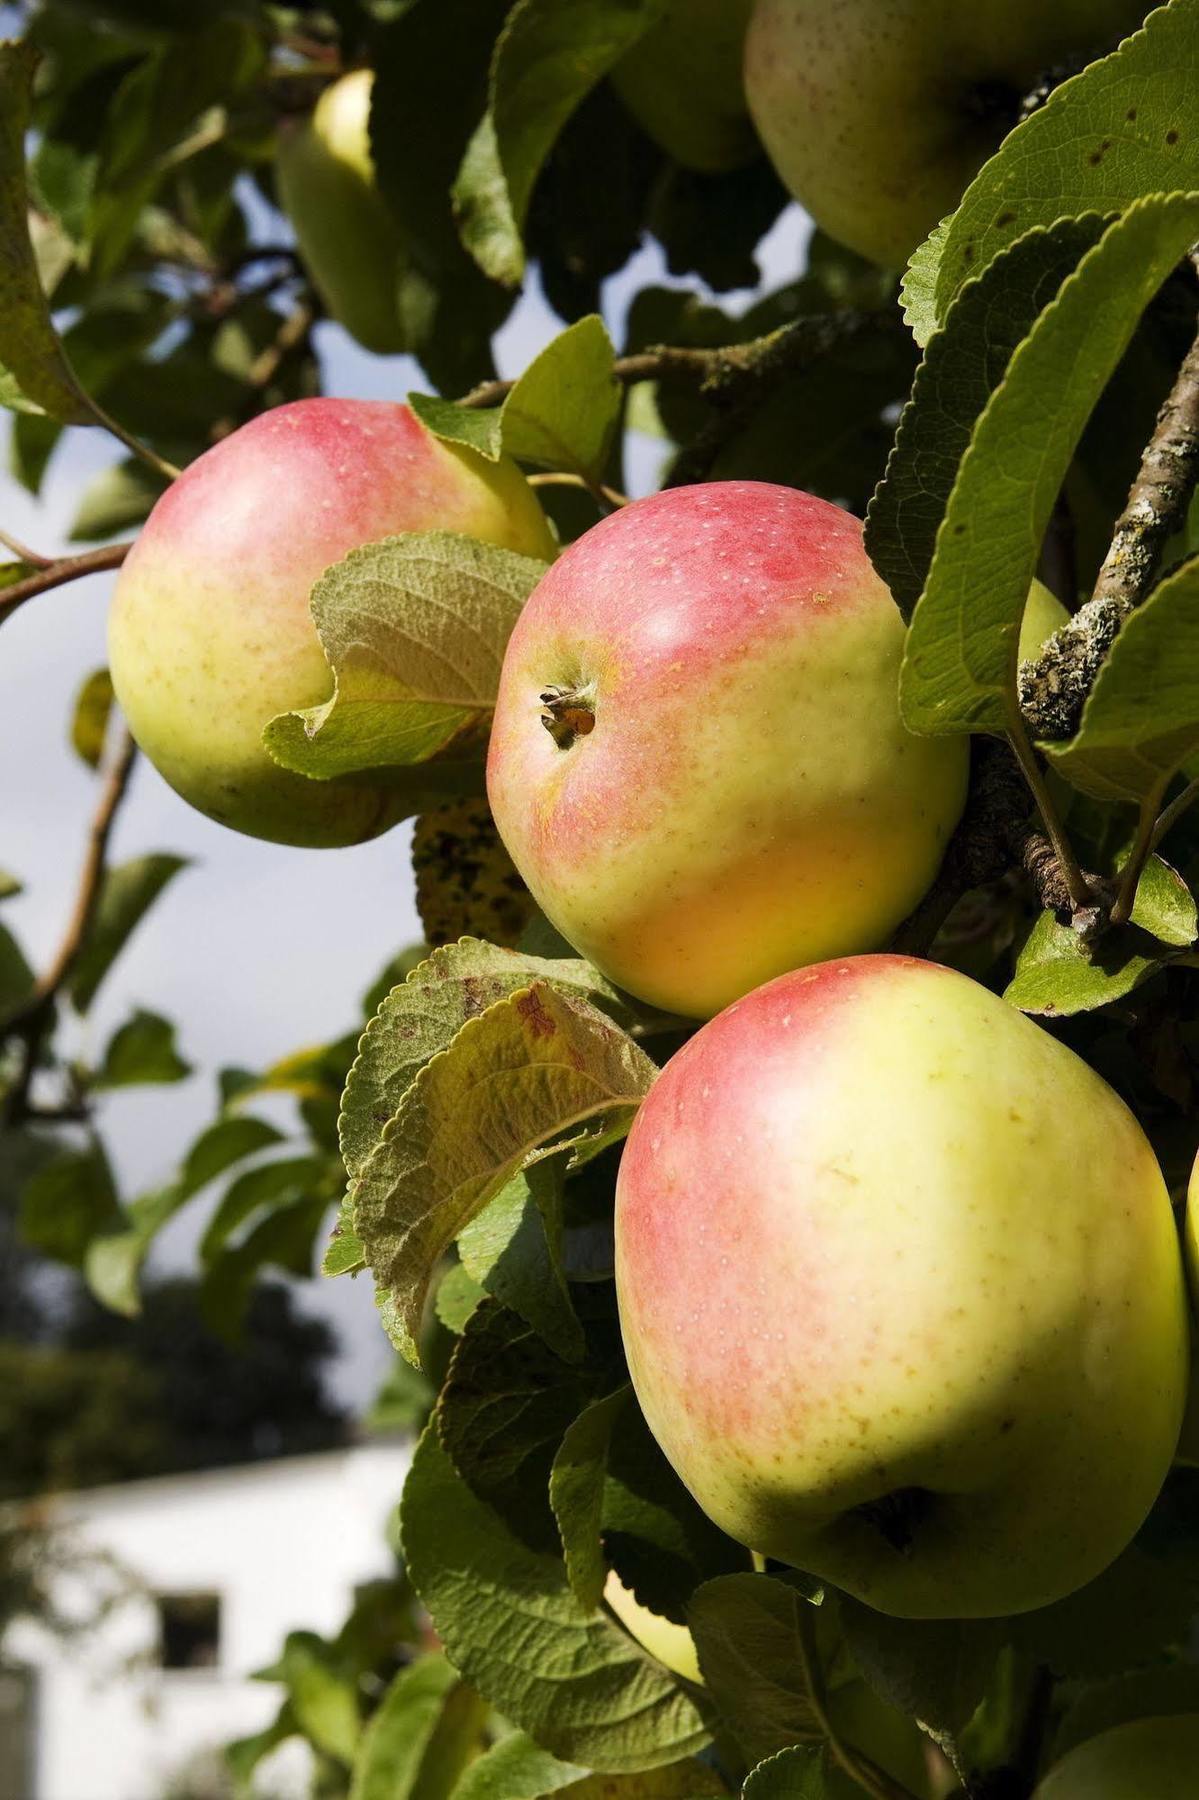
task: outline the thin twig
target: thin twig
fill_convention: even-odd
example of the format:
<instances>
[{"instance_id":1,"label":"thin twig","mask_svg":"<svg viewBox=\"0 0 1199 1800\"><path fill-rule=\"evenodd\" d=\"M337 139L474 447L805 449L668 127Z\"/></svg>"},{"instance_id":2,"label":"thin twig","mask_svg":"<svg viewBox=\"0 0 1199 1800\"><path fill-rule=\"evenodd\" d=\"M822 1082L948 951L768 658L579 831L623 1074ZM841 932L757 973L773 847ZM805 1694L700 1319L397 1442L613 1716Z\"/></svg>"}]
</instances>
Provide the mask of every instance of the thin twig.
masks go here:
<instances>
[{"instance_id":1,"label":"thin twig","mask_svg":"<svg viewBox=\"0 0 1199 1800\"><path fill-rule=\"evenodd\" d=\"M1161 813L1155 824L1150 847L1151 853L1156 851L1161 843L1177 821L1189 808L1199 796L1199 779L1191 781Z\"/></svg>"},{"instance_id":2,"label":"thin twig","mask_svg":"<svg viewBox=\"0 0 1199 1800\"><path fill-rule=\"evenodd\" d=\"M93 399L89 397L88 404L98 423L119 440L135 456L168 482L176 479L181 472L177 466L171 463L129 432Z\"/></svg>"},{"instance_id":3,"label":"thin twig","mask_svg":"<svg viewBox=\"0 0 1199 1800\"><path fill-rule=\"evenodd\" d=\"M1122 623L1150 593L1165 543L1182 525L1199 476L1199 329L1161 409L1089 601L1049 640L1035 660L1022 664L1019 673L1020 706L1033 738L1061 741L1076 731L1087 695Z\"/></svg>"},{"instance_id":4,"label":"thin twig","mask_svg":"<svg viewBox=\"0 0 1199 1800\"><path fill-rule=\"evenodd\" d=\"M1071 904L1075 911L1082 912L1094 908L1096 899L1078 862L1057 812L1022 720L1016 717L1009 726L1008 739L1035 800L1056 857Z\"/></svg>"},{"instance_id":5,"label":"thin twig","mask_svg":"<svg viewBox=\"0 0 1199 1800\"><path fill-rule=\"evenodd\" d=\"M22 1061L5 1101L5 1111L10 1122L24 1118L30 1086L56 998L72 974L88 938L101 891L111 830L127 789L137 753L131 733L124 726L106 772L88 832L87 843L71 915L57 951L38 980L29 999L0 1026L0 1036L23 1039Z\"/></svg>"},{"instance_id":6,"label":"thin twig","mask_svg":"<svg viewBox=\"0 0 1199 1800\"><path fill-rule=\"evenodd\" d=\"M570 486L580 488L603 500L609 507L620 508L629 504L629 497L604 483L592 484L579 474L569 471L554 471L550 472L535 472L528 475L527 480L530 486Z\"/></svg>"},{"instance_id":7,"label":"thin twig","mask_svg":"<svg viewBox=\"0 0 1199 1800\"><path fill-rule=\"evenodd\" d=\"M1145 798L1140 805L1137 829L1129 855L1120 875L1120 882L1116 898L1109 913L1109 923L1114 926L1127 922L1132 912L1141 875L1152 852L1158 812L1171 776L1166 775Z\"/></svg>"},{"instance_id":8,"label":"thin twig","mask_svg":"<svg viewBox=\"0 0 1199 1800\"><path fill-rule=\"evenodd\" d=\"M27 563L36 568L49 568L54 560L31 549L9 533L0 530L0 544L9 550L19 561Z\"/></svg>"},{"instance_id":9,"label":"thin twig","mask_svg":"<svg viewBox=\"0 0 1199 1800\"><path fill-rule=\"evenodd\" d=\"M54 561L46 562L33 573L19 581L0 589L0 622L4 621L25 601L52 588L92 574L114 569L121 565L132 548L132 542L120 542L77 555L62 557Z\"/></svg>"}]
</instances>

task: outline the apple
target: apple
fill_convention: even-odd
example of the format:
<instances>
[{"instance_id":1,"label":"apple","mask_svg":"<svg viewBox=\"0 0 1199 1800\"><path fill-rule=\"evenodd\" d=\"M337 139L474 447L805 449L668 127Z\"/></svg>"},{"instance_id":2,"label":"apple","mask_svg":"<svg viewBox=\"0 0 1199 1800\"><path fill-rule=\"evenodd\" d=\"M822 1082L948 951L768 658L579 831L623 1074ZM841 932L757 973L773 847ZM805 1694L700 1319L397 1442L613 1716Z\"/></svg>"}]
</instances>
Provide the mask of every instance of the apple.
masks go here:
<instances>
[{"instance_id":1,"label":"apple","mask_svg":"<svg viewBox=\"0 0 1199 1800\"><path fill-rule=\"evenodd\" d=\"M922 1800L931 1793L925 1737L907 1716L878 1697L865 1681L855 1675L832 1686L825 1696L825 1710L838 1739L860 1750ZM603 1599L620 1623L643 1649L675 1674L697 1685L705 1685L693 1637L688 1627L674 1623L642 1605L613 1569L608 1572Z\"/></svg>"},{"instance_id":2,"label":"apple","mask_svg":"<svg viewBox=\"0 0 1199 1800\"><path fill-rule=\"evenodd\" d=\"M637 1600L634 1592L622 1582L615 1570L609 1570L604 1589L604 1601L618 1620L641 1647L675 1674L693 1683L702 1684L702 1676L693 1637L689 1629L654 1612Z\"/></svg>"},{"instance_id":3,"label":"apple","mask_svg":"<svg viewBox=\"0 0 1199 1800\"><path fill-rule=\"evenodd\" d=\"M377 185L368 129L374 72L363 68L340 78L323 91L311 115L302 122L285 122L280 132L276 164L279 197L295 231L301 254L329 314L366 348L382 355L412 348L400 312L400 287L409 265L397 224Z\"/></svg>"},{"instance_id":4,"label":"apple","mask_svg":"<svg viewBox=\"0 0 1199 1800\"><path fill-rule=\"evenodd\" d=\"M1196 1156L1190 1177L1184 1221L1185 1260L1189 1277L1193 1321L1199 1308L1199 1155ZM1177 1460L1190 1466L1199 1467L1199 1332L1193 1332L1191 1378L1187 1405L1178 1447Z\"/></svg>"},{"instance_id":5,"label":"apple","mask_svg":"<svg viewBox=\"0 0 1199 1800\"><path fill-rule=\"evenodd\" d=\"M819 225L837 240L884 265L900 266L943 216L955 208L969 182L1017 120L1022 100L1045 74L1090 53L1103 53L1140 24L1150 5L1142 0L986 0L965 7L960 0L838 0L757 0L746 37L744 74L747 102L759 134L782 180Z\"/></svg>"},{"instance_id":6,"label":"apple","mask_svg":"<svg viewBox=\"0 0 1199 1800\"><path fill-rule=\"evenodd\" d=\"M1035 1800L1193 1800L1199 1789L1199 1715L1178 1714L1137 1719L1111 1729L1074 1747L1054 1766L1036 1789Z\"/></svg>"},{"instance_id":7,"label":"apple","mask_svg":"<svg viewBox=\"0 0 1199 1800\"><path fill-rule=\"evenodd\" d=\"M676 1472L714 1523L740 1542L822 1577L884 1613L915 1618L1004 1616L1049 1604L1092 1580L1129 1542L1153 1503L1173 1458L1186 1394L1188 1335L1182 1266L1168 1193L1146 1136L1114 1091L1069 1050L995 995L957 972L905 956L875 955L827 963L783 976L727 1009L674 1055L641 1106L623 1152L616 1193L616 1288L630 1375L649 1426Z\"/></svg>"},{"instance_id":8,"label":"apple","mask_svg":"<svg viewBox=\"0 0 1199 1800\"><path fill-rule=\"evenodd\" d=\"M530 596L506 652L491 738L487 789L498 828L520 874L556 930L623 987L660 1008L705 1017L784 969L883 943L931 884L964 799L967 756L964 739L913 737L900 723L896 685L905 632L898 609L866 557L859 521L824 500L772 484L736 480L663 491L609 516L568 548Z\"/></svg>"},{"instance_id":9,"label":"apple","mask_svg":"<svg viewBox=\"0 0 1199 1800\"><path fill-rule=\"evenodd\" d=\"M372 837L401 817L386 785L312 781L278 767L261 743L262 730L273 715L324 701L333 685L308 606L309 590L320 575L354 548L391 534L438 528L466 533L534 555L551 556L553 541L533 492L512 462L488 463L472 450L436 440L403 404L312 398L272 409L239 429L191 464L158 501L121 571L109 620L109 654L115 693L137 742L172 787L201 811L238 830L274 841L309 846L345 845Z\"/></svg>"},{"instance_id":10,"label":"apple","mask_svg":"<svg viewBox=\"0 0 1199 1800\"><path fill-rule=\"evenodd\" d=\"M749 161L759 149L748 113L742 78L743 43L753 0L670 0L666 13L613 69L611 78L623 101L647 133L673 158L686 168L709 173L725 171Z\"/></svg>"},{"instance_id":11,"label":"apple","mask_svg":"<svg viewBox=\"0 0 1199 1800\"><path fill-rule=\"evenodd\" d=\"M1033 579L1022 618L1017 655L1018 663L1035 659L1048 641L1061 626L1067 623L1071 615L1058 598L1039 579Z\"/></svg>"}]
</instances>

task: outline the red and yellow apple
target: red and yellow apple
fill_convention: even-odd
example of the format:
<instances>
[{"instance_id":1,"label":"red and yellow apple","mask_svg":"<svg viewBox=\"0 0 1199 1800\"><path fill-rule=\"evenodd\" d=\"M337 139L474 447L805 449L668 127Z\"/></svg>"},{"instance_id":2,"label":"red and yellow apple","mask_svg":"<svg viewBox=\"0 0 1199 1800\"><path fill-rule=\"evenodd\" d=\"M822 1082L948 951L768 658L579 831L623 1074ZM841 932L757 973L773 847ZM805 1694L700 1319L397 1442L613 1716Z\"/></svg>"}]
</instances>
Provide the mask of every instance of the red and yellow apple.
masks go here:
<instances>
[{"instance_id":1,"label":"red and yellow apple","mask_svg":"<svg viewBox=\"0 0 1199 1800\"><path fill-rule=\"evenodd\" d=\"M896 684L905 635L899 611L865 555L860 523L824 500L770 484L738 481L667 490L615 512L568 548L532 594L508 644L487 764L489 798L498 827L518 871L557 930L624 988L654 1004L689 1016L706 1016L786 968L882 944L930 885L963 802L967 760L964 739L913 737L900 722Z\"/></svg>"},{"instance_id":2,"label":"red and yellow apple","mask_svg":"<svg viewBox=\"0 0 1199 1800\"><path fill-rule=\"evenodd\" d=\"M758 148L745 97L742 75L743 45L753 0L669 0L665 14L613 69L611 79L625 104L650 136L682 166L707 173L729 170L752 159Z\"/></svg>"},{"instance_id":3,"label":"red and yellow apple","mask_svg":"<svg viewBox=\"0 0 1199 1800\"><path fill-rule=\"evenodd\" d=\"M109 653L115 693L138 743L171 786L201 811L235 829L274 841L309 846L345 845L372 837L401 817L385 785L312 781L277 766L262 744L262 728L277 714L327 699L333 683L308 606L310 587L327 568L364 543L405 531L454 530L534 555L552 555L552 539L534 494L512 462L489 463L471 450L436 440L402 404L312 398L276 408L242 427L194 462L160 498L121 571L109 620Z\"/></svg>"},{"instance_id":4,"label":"red and yellow apple","mask_svg":"<svg viewBox=\"0 0 1199 1800\"><path fill-rule=\"evenodd\" d=\"M727 1009L676 1053L641 1106L622 1156L616 1197L616 1278L622 1330L632 1380L651 1431L701 1508L734 1539L825 1578L881 1611L905 1617L1000 1616L1046 1605L1088 1582L1128 1544L1156 1497L1174 1454L1186 1391L1188 1335L1182 1267L1167 1189L1145 1134L1114 1092L1078 1057L992 993L958 973L915 959L886 955L835 961L784 976Z\"/></svg>"},{"instance_id":5,"label":"red and yellow apple","mask_svg":"<svg viewBox=\"0 0 1199 1800\"><path fill-rule=\"evenodd\" d=\"M1035 1800L1192 1800L1199 1791L1199 1715L1181 1714L1141 1718L1108 1730L1074 1747L1054 1766L1036 1789Z\"/></svg>"},{"instance_id":6,"label":"red and yellow apple","mask_svg":"<svg viewBox=\"0 0 1199 1800\"><path fill-rule=\"evenodd\" d=\"M783 181L816 222L835 238L880 263L899 267L942 217L956 207L969 182L1017 120L1023 99L1042 77L1083 54L1103 52L1142 22L1149 0L959 0L777 0L757 0L745 43L746 100L760 136Z\"/></svg>"}]
</instances>

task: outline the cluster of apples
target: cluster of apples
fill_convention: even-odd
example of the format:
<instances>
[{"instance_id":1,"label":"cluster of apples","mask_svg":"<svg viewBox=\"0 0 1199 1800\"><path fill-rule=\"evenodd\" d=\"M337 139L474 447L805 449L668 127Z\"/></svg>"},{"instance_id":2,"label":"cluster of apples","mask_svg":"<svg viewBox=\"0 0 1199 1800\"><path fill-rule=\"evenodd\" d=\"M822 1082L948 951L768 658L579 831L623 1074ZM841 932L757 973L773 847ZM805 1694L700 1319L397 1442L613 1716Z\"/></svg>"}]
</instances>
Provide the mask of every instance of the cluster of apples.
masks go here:
<instances>
[{"instance_id":1,"label":"cluster of apples","mask_svg":"<svg viewBox=\"0 0 1199 1800\"><path fill-rule=\"evenodd\" d=\"M945 214L1018 119L1026 96L1044 79L1066 75L1140 25L1151 0L952 0L745 0L670 0L663 17L612 69L612 85L643 128L680 166L708 174L736 169L765 149L786 187L828 234L876 262L898 268ZM368 348L384 353L407 349L410 337L398 297L408 260L402 236L377 187L369 133L372 73L359 69L327 88L310 118L285 130L279 149L279 192L328 311Z\"/></svg>"},{"instance_id":2,"label":"cluster of apples","mask_svg":"<svg viewBox=\"0 0 1199 1800\"><path fill-rule=\"evenodd\" d=\"M1091 1579L1126 1545L1152 1504L1175 1452L1187 1387L1188 1335L1182 1267L1168 1194L1148 1141L1116 1095L1071 1052L981 986L935 964L877 952L930 884L964 800L968 753L963 739L910 736L897 711L901 616L865 555L859 523L828 502L766 483L724 482L662 492L612 513L550 563L509 639L486 770L490 806L507 849L549 921L606 974L644 1002L706 1023L668 1065L638 1115L621 1164L617 1196L617 1287L630 1370L647 1419L679 1475L718 1524L749 1547L820 1574L881 1610L909 1616L997 1615L1044 1605ZM354 546L392 532L444 526L549 557L554 546L535 496L516 467L437 440L401 405L314 399L282 407L244 427L193 464L159 502L120 576L109 630L113 684L135 736L170 783L209 815L256 835L305 844L351 843L394 822L387 785L310 782L276 766L260 742L272 714L324 699L330 678L306 604L311 581Z\"/></svg>"}]
</instances>

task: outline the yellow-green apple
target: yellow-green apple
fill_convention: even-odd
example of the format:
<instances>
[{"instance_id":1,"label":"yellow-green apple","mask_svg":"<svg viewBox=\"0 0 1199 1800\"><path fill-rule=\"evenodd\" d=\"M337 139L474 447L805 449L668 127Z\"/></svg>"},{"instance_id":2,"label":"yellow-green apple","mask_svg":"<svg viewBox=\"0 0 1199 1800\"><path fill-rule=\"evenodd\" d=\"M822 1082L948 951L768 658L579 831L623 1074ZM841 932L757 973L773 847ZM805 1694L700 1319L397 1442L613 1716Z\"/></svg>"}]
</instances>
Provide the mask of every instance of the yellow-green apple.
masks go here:
<instances>
[{"instance_id":1,"label":"yellow-green apple","mask_svg":"<svg viewBox=\"0 0 1199 1800\"><path fill-rule=\"evenodd\" d=\"M922 1800L931 1793L926 1741L912 1720L879 1698L862 1678L855 1675L832 1684L825 1697L826 1712L839 1739L860 1750ZM638 1601L614 1570L608 1572L603 1599L619 1621L642 1648L677 1675L703 1686L703 1677L691 1630L655 1613Z\"/></svg>"},{"instance_id":2,"label":"yellow-green apple","mask_svg":"<svg viewBox=\"0 0 1199 1800\"><path fill-rule=\"evenodd\" d=\"M301 122L285 122L280 132L276 166L280 200L293 225L302 255L329 314L366 348L382 355L411 348L400 307L401 284L409 268L398 225L378 188L369 137L369 119L374 73L362 68L343 77L324 89L311 115Z\"/></svg>"},{"instance_id":3,"label":"yellow-green apple","mask_svg":"<svg viewBox=\"0 0 1199 1800\"><path fill-rule=\"evenodd\" d=\"M1076 1746L1054 1766L1036 1789L1035 1800L1193 1800L1199 1792L1199 1715L1178 1714L1142 1718L1117 1726Z\"/></svg>"},{"instance_id":4,"label":"yellow-green apple","mask_svg":"<svg viewBox=\"0 0 1199 1800\"><path fill-rule=\"evenodd\" d=\"M311 847L342 845L372 837L400 817L386 787L310 780L278 767L262 744L262 729L275 714L322 702L333 685L308 606L309 590L324 570L364 543L405 531L454 530L534 555L552 555L552 540L535 496L512 462L489 463L469 449L443 443L428 433L408 408L394 403L314 399L278 407L242 427L192 463L159 500L121 571L109 621L109 656L116 695L138 743L168 782L202 812L246 834Z\"/></svg>"},{"instance_id":5,"label":"yellow-green apple","mask_svg":"<svg viewBox=\"0 0 1199 1800\"><path fill-rule=\"evenodd\" d=\"M1188 1335L1182 1266L1168 1193L1146 1136L1117 1095L1078 1057L995 995L960 974L917 959L882 954L835 961L784 976L730 1007L675 1054L642 1104L622 1156L616 1196L616 1275L622 1330L632 1379L651 1431L708 1516L738 1541L823 1577L881 1611L906 1617L999 1616L1043 1606L1086 1584L1126 1546L1153 1503L1174 1455L1186 1390Z\"/></svg>"},{"instance_id":6,"label":"yellow-green apple","mask_svg":"<svg viewBox=\"0 0 1199 1800\"><path fill-rule=\"evenodd\" d=\"M1199 1155L1197 1155L1190 1177L1184 1221L1185 1258L1190 1282L1190 1293L1193 1322L1199 1312ZM1178 1447L1178 1460L1191 1466L1199 1466L1199 1331L1193 1331L1191 1376L1188 1400Z\"/></svg>"},{"instance_id":7,"label":"yellow-green apple","mask_svg":"<svg viewBox=\"0 0 1199 1800\"><path fill-rule=\"evenodd\" d=\"M964 740L912 737L900 722L896 688L905 630L898 609L864 553L860 523L824 500L771 484L737 481L668 490L624 507L573 543L537 586L514 630L505 658L489 752L488 791L497 825L518 870L557 930L633 995L684 1015L706 1016L786 968L882 944L930 885L962 805L967 772Z\"/></svg>"},{"instance_id":8,"label":"yellow-green apple","mask_svg":"<svg viewBox=\"0 0 1199 1800\"><path fill-rule=\"evenodd\" d=\"M694 1683L702 1683L702 1678L693 1637L689 1629L656 1613L638 1601L633 1591L626 1586L614 1570L609 1570L604 1589L604 1600L615 1616L635 1640L649 1653L674 1673Z\"/></svg>"},{"instance_id":9,"label":"yellow-green apple","mask_svg":"<svg viewBox=\"0 0 1199 1800\"><path fill-rule=\"evenodd\" d=\"M755 154L758 145L748 113L742 78L743 43L753 0L670 0L665 14L614 68L611 78L622 99L649 135L682 166L703 172L722 172L746 162Z\"/></svg>"},{"instance_id":10,"label":"yellow-green apple","mask_svg":"<svg viewBox=\"0 0 1199 1800\"><path fill-rule=\"evenodd\" d=\"M1048 639L1069 620L1070 614L1058 598L1039 580L1035 579L1031 584L1022 619L1016 659L1021 662L1034 659L1043 648Z\"/></svg>"},{"instance_id":11,"label":"yellow-green apple","mask_svg":"<svg viewBox=\"0 0 1199 1800\"><path fill-rule=\"evenodd\" d=\"M944 215L955 208L973 176L1017 120L1022 100L1041 77L1090 54L1102 52L1140 24L1150 0L978 0L837 0L757 0L745 42L745 85L748 105L762 140L783 181L818 224L835 238L881 263L898 267Z\"/></svg>"}]
</instances>

